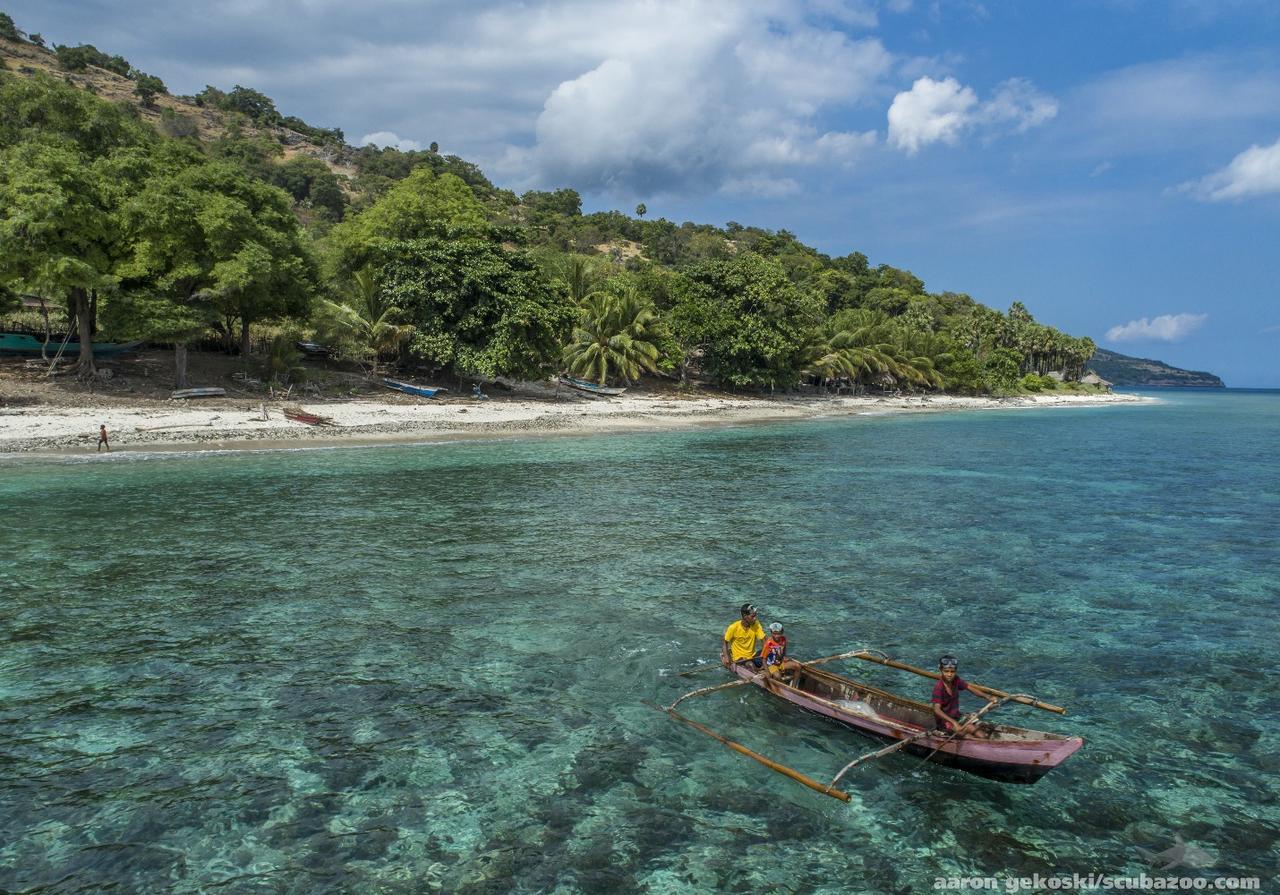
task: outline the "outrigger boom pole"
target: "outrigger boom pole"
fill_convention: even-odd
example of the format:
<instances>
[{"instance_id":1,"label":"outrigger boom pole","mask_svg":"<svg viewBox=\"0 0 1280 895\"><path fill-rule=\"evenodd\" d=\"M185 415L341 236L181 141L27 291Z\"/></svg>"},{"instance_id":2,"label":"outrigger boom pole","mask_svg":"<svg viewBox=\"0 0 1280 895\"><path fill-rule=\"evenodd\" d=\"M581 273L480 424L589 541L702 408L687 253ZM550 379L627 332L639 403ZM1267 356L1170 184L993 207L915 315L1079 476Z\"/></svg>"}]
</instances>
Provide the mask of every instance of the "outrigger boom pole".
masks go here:
<instances>
[{"instance_id":1,"label":"outrigger boom pole","mask_svg":"<svg viewBox=\"0 0 1280 895\"><path fill-rule=\"evenodd\" d=\"M673 718L715 739L731 749L754 760L775 771L815 791L848 803L851 798L848 793L830 787L801 773L774 761L740 744L730 740L702 725L670 709L654 706Z\"/></svg>"}]
</instances>

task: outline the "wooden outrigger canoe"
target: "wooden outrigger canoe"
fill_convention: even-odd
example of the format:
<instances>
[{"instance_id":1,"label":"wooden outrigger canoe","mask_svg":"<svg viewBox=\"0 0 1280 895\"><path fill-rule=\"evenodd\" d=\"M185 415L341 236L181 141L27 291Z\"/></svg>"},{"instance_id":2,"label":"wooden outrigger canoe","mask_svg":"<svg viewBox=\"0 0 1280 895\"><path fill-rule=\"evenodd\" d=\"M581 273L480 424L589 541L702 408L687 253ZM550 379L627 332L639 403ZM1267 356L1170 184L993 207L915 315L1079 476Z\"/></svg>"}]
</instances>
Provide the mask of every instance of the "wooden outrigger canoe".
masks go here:
<instances>
[{"instance_id":1,"label":"wooden outrigger canoe","mask_svg":"<svg viewBox=\"0 0 1280 895\"><path fill-rule=\"evenodd\" d=\"M751 680L758 672L752 665L734 665L734 673L777 697L810 712L827 717L865 736L891 743L911 739L901 750L923 757L932 762L1002 782L1032 784L1066 760L1083 745L1083 738L984 722L990 735L987 740L970 737L954 738L944 731L936 731L931 704L902 697L823 669L806 666L780 680L766 676Z\"/></svg>"},{"instance_id":2,"label":"wooden outrigger canoe","mask_svg":"<svg viewBox=\"0 0 1280 895\"><path fill-rule=\"evenodd\" d=\"M226 390L219 387L199 387L197 388L190 388L173 391L170 397L173 399L182 400L225 396Z\"/></svg>"},{"instance_id":3,"label":"wooden outrigger canoe","mask_svg":"<svg viewBox=\"0 0 1280 895\"><path fill-rule=\"evenodd\" d=\"M436 388L413 385L413 384L389 378L384 378L384 386L410 395L427 398L433 398L439 393L447 390L442 388Z\"/></svg>"},{"instance_id":4,"label":"wooden outrigger canoe","mask_svg":"<svg viewBox=\"0 0 1280 895\"><path fill-rule=\"evenodd\" d=\"M607 397L619 396L628 390L624 387L609 387L588 381L561 374L558 378L558 381L576 390L593 395Z\"/></svg>"},{"instance_id":5,"label":"wooden outrigger canoe","mask_svg":"<svg viewBox=\"0 0 1280 895\"><path fill-rule=\"evenodd\" d=\"M940 675L894 660L875 650L861 649L803 662L776 677L743 660L731 667L736 680L688 692L667 706L654 706L674 719L708 735L732 749L816 791L848 803L851 795L835 787L849 771L867 762L902 750L929 761L998 781L1028 784L1036 782L1082 747L1084 739L982 721L986 739L937 730L931 706L815 667L828 662L856 658L936 679ZM863 735L891 744L853 759L825 784L736 743L675 711L675 707L688 699L742 685L755 685L778 698L843 725ZM1027 694L1013 694L970 682L970 689L990 702L965 720L966 728L978 723L982 716L1009 701L1064 715L1067 710Z\"/></svg>"}]
</instances>

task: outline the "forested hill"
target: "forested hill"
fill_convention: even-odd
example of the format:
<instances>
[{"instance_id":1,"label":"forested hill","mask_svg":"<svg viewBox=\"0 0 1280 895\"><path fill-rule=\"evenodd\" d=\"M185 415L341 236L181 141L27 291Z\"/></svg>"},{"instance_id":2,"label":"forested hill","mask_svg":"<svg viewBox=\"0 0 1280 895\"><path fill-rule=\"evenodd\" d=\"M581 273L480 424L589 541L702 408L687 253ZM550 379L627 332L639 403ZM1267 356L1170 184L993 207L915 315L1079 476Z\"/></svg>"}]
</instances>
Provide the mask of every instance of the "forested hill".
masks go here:
<instances>
[{"instance_id":1,"label":"forested hill","mask_svg":"<svg viewBox=\"0 0 1280 895\"><path fill-rule=\"evenodd\" d=\"M1221 388L1226 386L1219 377L1211 373L1181 369L1157 360L1132 357L1103 349L1099 349L1087 366L1102 377L1117 386L1176 387L1204 387Z\"/></svg>"},{"instance_id":2,"label":"forested hill","mask_svg":"<svg viewBox=\"0 0 1280 895\"><path fill-rule=\"evenodd\" d=\"M175 384L183 384L187 348L220 343L232 353L272 341L264 376L298 375L289 354L298 338L316 339L373 373L390 365L446 376L538 378L563 370L601 382L633 382L645 374L664 374L685 384L770 392L799 386L1011 394L1059 388L1076 389L1095 343L1037 322L1021 301L1000 312L963 293L930 289L908 269L871 261L859 251L832 258L787 232L729 222L721 226L649 218L647 207L586 214L574 188L516 193L493 184L476 165L431 144L424 152L348 145L342 131L283 114L269 97L250 87L207 87L194 96L172 97L161 79L91 45L53 47L0 12L0 322L22 316L20 295L67 309L62 325L78 330L80 376L94 375L93 340L143 340L175 347Z\"/></svg>"}]
</instances>

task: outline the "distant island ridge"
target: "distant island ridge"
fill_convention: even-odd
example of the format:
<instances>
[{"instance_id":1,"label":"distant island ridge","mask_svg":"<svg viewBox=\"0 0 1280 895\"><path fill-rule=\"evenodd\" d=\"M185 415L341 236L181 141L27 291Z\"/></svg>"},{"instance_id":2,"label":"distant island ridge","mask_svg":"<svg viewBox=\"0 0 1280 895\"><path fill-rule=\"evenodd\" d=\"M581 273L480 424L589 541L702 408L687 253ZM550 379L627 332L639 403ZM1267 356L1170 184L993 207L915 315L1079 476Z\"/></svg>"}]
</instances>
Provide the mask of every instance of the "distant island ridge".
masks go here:
<instances>
[{"instance_id":1,"label":"distant island ridge","mask_svg":"<svg viewBox=\"0 0 1280 895\"><path fill-rule=\"evenodd\" d=\"M1187 370L1175 367L1158 360L1133 357L1099 348L1088 364L1089 368L1113 385L1123 387L1142 387L1225 388L1223 381L1216 375L1208 372Z\"/></svg>"}]
</instances>

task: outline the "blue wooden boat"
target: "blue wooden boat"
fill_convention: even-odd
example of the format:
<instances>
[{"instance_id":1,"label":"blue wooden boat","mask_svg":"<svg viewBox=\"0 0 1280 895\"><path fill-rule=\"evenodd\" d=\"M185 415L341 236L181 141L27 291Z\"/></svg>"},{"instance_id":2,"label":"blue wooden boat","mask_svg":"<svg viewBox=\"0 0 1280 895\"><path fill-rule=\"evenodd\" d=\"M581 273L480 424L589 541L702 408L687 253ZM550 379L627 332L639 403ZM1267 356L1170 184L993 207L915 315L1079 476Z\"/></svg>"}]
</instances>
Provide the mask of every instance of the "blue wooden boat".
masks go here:
<instances>
[{"instance_id":1,"label":"blue wooden boat","mask_svg":"<svg viewBox=\"0 0 1280 895\"><path fill-rule=\"evenodd\" d=\"M42 356L42 340L32 334L6 332L0 334L0 356L17 356L38 357ZM135 350L144 343L138 341L126 343L114 343L96 342L92 343L92 350L96 356L108 356ZM74 357L80 353L80 342L69 340L63 348L62 337L49 341L47 351L50 356L55 355L61 347L64 357Z\"/></svg>"},{"instance_id":2,"label":"blue wooden boat","mask_svg":"<svg viewBox=\"0 0 1280 895\"><path fill-rule=\"evenodd\" d=\"M557 380L574 389L599 396L609 397L623 394L627 389L623 387L607 387L588 381L579 379L565 375L560 375Z\"/></svg>"},{"instance_id":3,"label":"blue wooden boat","mask_svg":"<svg viewBox=\"0 0 1280 895\"><path fill-rule=\"evenodd\" d=\"M408 383L388 378L384 378L384 385L389 388L408 394L420 397L433 398L440 392L448 390L443 388L434 388L418 386Z\"/></svg>"}]
</instances>

